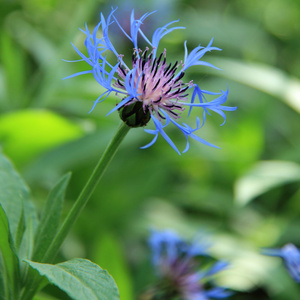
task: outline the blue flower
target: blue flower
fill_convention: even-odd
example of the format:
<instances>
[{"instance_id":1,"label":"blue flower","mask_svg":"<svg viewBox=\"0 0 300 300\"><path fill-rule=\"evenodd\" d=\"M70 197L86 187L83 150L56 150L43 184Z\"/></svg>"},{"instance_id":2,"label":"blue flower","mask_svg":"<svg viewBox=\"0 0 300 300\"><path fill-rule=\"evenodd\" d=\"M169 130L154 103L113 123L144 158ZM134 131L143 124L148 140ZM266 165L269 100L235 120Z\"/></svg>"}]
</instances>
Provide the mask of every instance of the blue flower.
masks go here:
<instances>
[{"instance_id":1,"label":"blue flower","mask_svg":"<svg viewBox=\"0 0 300 300\"><path fill-rule=\"evenodd\" d=\"M208 288L204 287L208 284L213 285L209 281L210 277L228 266L227 262L219 261L215 262L208 268L203 264L204 270L199 270L199 257L209 258L207 252L208 244L200 243L196 240L191 243L186 242L174 232L169 230L164 231L152 231L151 235L149 239L149 244L152 251L152 263L159 279L159 283L156 287L156 293L162 296L161 299L170 299L178 297L184 300L198 300L219 299L228 298L232 293L221 287L216 287Z\"/></svg>"},{"instance_id":2,"label":"blue flower","mask_svg":"<svg viewBox=\"0 0 300 300\"><path fill-rule=\"evenodd\" d=\"M193 66L206 66L218 69L213 65L202 60L205 53L215 50L220 51L221 49L212 46L213 38L206 47L199 45L188 54L187 42L184 43L185 52L184 61L167 64L166 49L161 53L157 54L160 41L164 36L175 30L184 29L184 27L170 27L179 20L170 22L164 26L156 29L151 39L147 38L141 28L144 22L153 12L145 14L137 20L132 10L130 21L130 33L126 32L120 24L114 14L117 9L113 9L106 20L101 12L99 23L91 33L87 26L81 31L86 35L85 44L87 55L83 54L72 44L81 59L77 61L84 61L90 66L89 70L73 74L66 78L92 73L96 80L105 90L94 102L91 112L97 104L105 100L112 92L120 97L120 101L108 114L118 110L121 118L126 124L132 127L146 126L145 122L152 121L156 129L144 129L147 133L155 135L153 140L143 148L148 148L156 142L158 135L162 136L177 153L181 154L177 147L163 130L167 125L172 124L181 131L187 140L187 145L183 153L189 149L189 137L209 146L219 148L197 136L194 132L200 129L204 125L208 111L213 111L222 116L224 120L223 125L226 119L224 111L232 111L237 108L222 105L227 101L228 90L217 93L201 90L199 86L191 81L187 83L183 81L186 70ZM133 45L133 53L131 66L127 65L123 55L117 51L110 39L109 31L119 29L120 33L125 35ZM186 107L189 107L189 116L193 107L203 108L203 118L201 127L197 117L197 125L194 129L186 124L179 124L178 120ZM132 105L129 121L126 114L122 113L122 108ZM115 57L115 62L107 62L107 55L110 51ZM142 51L139 47L139 38L151 48L146 47ZM205 95L214 95L218 97L210 102L206 102ZM96 37L100 27L102 31L102 37ZM192 91L191 101L188 102L189 91ZM142 121L138 118L132 114L138 114ZM141 110L145 116L141 116Z\"/></svg>"},{"instance_id":3,"label":"blue flower","mask_svg":"<svg viewBox=\"0 0 300 300\"><path fill-rule=\"evenodd\" d=\"M290 243L291 244L287 244L280 249L264 249L263 252L264 255L275 256L281 257L284 261L285 265L291 276L297 283L300 283L300 250L294 245Z\"/></svg>"}]
</instances>

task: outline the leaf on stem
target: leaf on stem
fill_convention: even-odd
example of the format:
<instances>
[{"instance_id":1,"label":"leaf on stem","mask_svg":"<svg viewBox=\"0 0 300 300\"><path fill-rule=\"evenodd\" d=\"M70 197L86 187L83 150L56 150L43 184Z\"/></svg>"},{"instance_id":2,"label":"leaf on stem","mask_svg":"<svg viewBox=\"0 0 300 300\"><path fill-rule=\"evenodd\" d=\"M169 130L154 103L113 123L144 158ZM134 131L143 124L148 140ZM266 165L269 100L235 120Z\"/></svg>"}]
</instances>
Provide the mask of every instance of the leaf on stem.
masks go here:
<instances>
[{"instance_id":1,"label":"leaf on stem","mask_svg":"<svg viewBox=\"0 0 300 300\"><path fill-rule=\"evenodd\" d=\"M30 218L32 220L33 228L36 228L37 220L35 208L31 202L28 188L23 180L15 170L9 160L0 152L0 202L6 214L9 224L10 231L14 242L21 239L20 235L22 227L22 219L24 217L25 225ZM24 216L22 217L23 211L24 209Z\"/></svg>"},{"instance_id":2,"label":"leaf on stem","mask_svg":"<svg viewBox=\"0 0 300 300\"><path fill-rule=\"evenodd\" d=\"M117 286L113 279L106 270L101 269L99 266L86 259L76 258L56 265L37 263L32 261L26 260L30 267L37 270L42 276L46 276L50 283L54 284L69 295L74 300L119 300L119 294Z\"/></svg>"},{"instance_id":3,"label":"leaf on stem","mask_svg":"<svg viewBox=\"0 0 300 300\"><path fill-rule=\"evenodd\" d=\"M70 179L71 174L68 173L57 183L50 193L47 200L43 210L39 226L38 226L35 238L33 260L37 261L41 261L41 260L48 249L57 231L59 226L64 197L67 186Z\"/></svg>"},{"instance_id":4,"label":"leaf on stem","mask_svg":"<svg viewBox=\"0 0 300 300\"><path fill-rule=\"evenodd\" d=\"M18 292L19 274L19 262L14 250L14 248L12 244L12 240L9 228L8 220L4 211L0 204L0 252L2 260L1 268L2 266L1 275L2 279L4 283L5 295L6 299L11 299L14 294Z\"/></svg>"}]
</instances>

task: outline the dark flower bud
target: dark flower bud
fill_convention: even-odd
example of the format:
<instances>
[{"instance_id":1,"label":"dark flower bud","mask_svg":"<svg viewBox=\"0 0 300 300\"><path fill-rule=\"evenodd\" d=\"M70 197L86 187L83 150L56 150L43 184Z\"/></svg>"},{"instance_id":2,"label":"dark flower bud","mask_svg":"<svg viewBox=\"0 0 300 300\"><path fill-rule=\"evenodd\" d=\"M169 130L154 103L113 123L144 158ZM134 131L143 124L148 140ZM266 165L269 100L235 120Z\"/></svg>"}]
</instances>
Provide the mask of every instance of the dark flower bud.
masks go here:
<instances>
[{"instance_id":1,"label":"dark flower bud","mask_svg":"<svg viewBox=\"0 0 300 300\"><path fill-rule=\"evenodd\" d=\"M130 127L142 127L144 126L150 121L151 117L150 112L148 108L145 108L145 112L143 107L143 103L138 101L128 105L126 105L120 108L119 111L120 118Z\"/></svg>"}]
</instances>

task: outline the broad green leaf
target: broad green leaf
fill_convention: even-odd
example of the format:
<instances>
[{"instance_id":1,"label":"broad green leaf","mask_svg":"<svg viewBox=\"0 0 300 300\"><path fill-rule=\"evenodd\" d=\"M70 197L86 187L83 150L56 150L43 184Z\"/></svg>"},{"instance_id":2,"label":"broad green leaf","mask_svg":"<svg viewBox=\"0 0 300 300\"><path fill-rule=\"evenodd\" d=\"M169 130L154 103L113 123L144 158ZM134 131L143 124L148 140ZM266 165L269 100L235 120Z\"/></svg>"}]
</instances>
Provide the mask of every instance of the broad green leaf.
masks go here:
<instances>
[{"instance_id":1,"label":"broad green leaf","mask_svg":"<svg viewBox=\"0 0 300 300\"><path fill-rule=\"evenodd\" d=\"M9 289L7 292L7 299L10 299L11 295L17 292L18 282L19 284L19 266L18 259L14 252L12 248L10 231L8 221L5 212L0 204L0 252L2 256L3 264L3 268L5 271L5 275Z\"/></svg>"},{"instance_id":2,"label":"broad green leaf","mask_svg":"<svg viewBox=\"0 0 300 300\"><path fill-rule=\"evenodd\" d=\"M108 270L114 278L119 288L121 300L130 300L134 298L132 285L130 273L120 244L114 236L110 234L103 234L99 240L94 251L95 255L93 260L104 268Z\"/></svg>"},{"instance_id":3,"label":"broad green leaf","mask_svg":"<svg viewBox=\"0 0 300 300\"><path fill-rule=\"evenodd\" d=\"M0 117L0 139L3 143L3 151L9 155L16 163L23 164L35 156L47 150L65 142L78 138L82 133L80 127L59 115L46 110L28 109L29 110L16 111L5 114Z\"/></svg>"},{"instance_id":4,"label":"broad green leaf","mask_svg":"<svg viewBox=\"0 0 300 300\"><path fill-rule=\"evenodd\" d=\"M88 260L79 258L54 265L38 263L26 260L30 267L37 270L42 276L46 276L50 283L54 284L69 295L73 300L115 300L119 299L119 294L118 289L112 277L108 273L107 271L102 269L97 265Z\"/></svg>"},{"instance_id":5,"label":"broad green leaf","mask_svg":"<svg viewBox=\"0 0 300 300\"><path fill-rule=\"evenodd\" d=\"M257 164L243 176L236 181L235 188L235 198L238 203L244 205L258 196L268 191L277 186L296 181L300 181L300 165L292 162L278 161L264 161Z\"/></svg>"},{"instance_id":6,"label":"broad green leaf","mask_svg":"<svg viewBox=\"0 0 300 300\"><path fill-rule=\"evenodd\" d=\"M213 63L224 70L224 71L218 73L218 76L222 76L236 81L262 91L280 99L295 110L300 113L300 80L291 77L281 70L268 65L249 63L231 59L226 59L214 58ZM217 73L213 69L208 72Z\"/></svg>"},{"instance_id":7,"label":"broad green leaf","mask_svg":"<svg viewBox=\"0 0 300 300\"><path fill-rule=\"evenodd\" d=\"M50 193L48 197L47 201L44 207L39 225L37 231L35 238L33 260L40 261L46 252L54 237L56 233L59 226L61 214L64 198L66 188L70 179L71 174L68 173L59 181Z\"/></svg>"},{"instance_id":8,"label":"broad green leaf","mask_svg":"<svg viewBox=\"0 0 300 300\"><path fill-rule=\"evenodd\" d=\"M12 165L6 157L0 152L0 202L7 216L9 223L10 231L15 242L17 234L19 237L18 227L21 231L20 225L23 217L25 218L25 225L30 218L32 220L33 228L36 226L37 220L35 209L33 205L30 200L30 196L29 191L23 180L15 170ZM24 216L22 214L24 208Z\"/></svg>"}]
</instances>

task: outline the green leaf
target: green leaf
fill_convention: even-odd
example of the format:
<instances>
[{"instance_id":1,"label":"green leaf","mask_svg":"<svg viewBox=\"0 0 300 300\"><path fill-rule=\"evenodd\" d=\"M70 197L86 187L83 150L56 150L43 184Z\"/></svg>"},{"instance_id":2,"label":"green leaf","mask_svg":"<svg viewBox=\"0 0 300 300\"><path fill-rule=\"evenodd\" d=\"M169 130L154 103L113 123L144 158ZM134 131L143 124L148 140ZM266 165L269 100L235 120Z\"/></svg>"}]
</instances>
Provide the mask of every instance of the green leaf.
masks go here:
<instances>
[{"instance_id":1,"label":"green leaf","mask_svg":"<svg viewBox=\"0 0 300 300\"><path fill-rule=\"evenodd\" d=\"M64 198L66 188L70 179L71 174L68 173L59 181L50 193L47 200L46 204L45 204L35 238L33 260L40 261L46 252L54 237L56 233L59 226L61 214Z\"/></svg>"},{"instance_id":2,"label":"green leaf","mask_svg":"<svg viewBox=\"0 0 300 300\"><path fill-rule=\"evenodd\" d=\"M25 223L24 210L23 208L22 210L18 225L16 232L15 246L17 253L18 253L23 237L26 227Z\"/></svg>"},{"instance_id":3,"label":"green leaf","mask_svg":"<svg viewBox=\"0 0 300 300\"><path fill-rule=\"evenodd\" d=\"M118 285L120 293L121 300L130 300L134 298L133 293L133 289L131 277L128 266L126 262L122 248L118 240L111 234L107 233L108 234L102 234L96 245L94 252L96 253L93 260L104 268L109 270L109 271L114 278Z\"/></svg>"},{"instance_id":4,"label":"green leaf","mask_svg":"<svg viewBox=\"0 0 300 300\"><path fill-rule=\"evenodd\" d=\"M291 182L300 181L300 165L292 162L278 161L264 161L257 164L243 176L236 181L235 188L235 195L236 201L240 204L244 205L258 196L278 186Z\"/></svg>"},{"instance_id":5,"label":"green leaf","mask_svg":"<svg viewBox=\"0 0 300 300\"><path fill-rule=\"evenodd\" d=\"M102 269L97 265L88 260L77 258L66 262L55 265L38 263L26 260L30 267L37 270L42 276L46 276L50 283L55 285L68 294L73 300L115 300L119 299L119 294L118 289L112 277L108 273L107 271Z\"/></svg>"},{"instance_id":6,"label":"green leaf","mask_svg":"<svg viewBox=\"0 0 300 300\"><path fill-rule=\"evenodd\" d=\"M5 300L7 299L6 295L8 290L9 290L7 286L7 280L5 272L4 263L1 251L0 252L0 300Z\"/></svg>"},{"instance_id":7,"label":"green leaf","mask_svg":"<svg viewBox=\"0 0 300 300\"><path fill-rule=\"evenodd\" d=\"M82 135L82 129L76 124L71 122L67 119L55 113L46 110L28 109L27 110L15 111L5 114L0 117L0 140L3 141L3 151L9 155L18 165L25 163L34 157L51 148L53 148L65 142L76 139Z\"/></svg>"},{"instance_id":8,"label":"green leaf","mask_svg":"<svg viewBox=\"0 0 300 300\"><path fill-rule=\"evenodd\" d=\"M5 212L8 219L11 234L14 241L19 240L20 232L19 232L22 221L23 208L24 210L25 225L28 221L30 219L32 220L33 228L35 228L37 224L37 218L35 209L33 205L30 200L30 196L29 191L23 180L15 170L12 165L6 157L0 152L0 202Z\"/></svg>"},{"instance_id":9,"label":"green leaf","mask_svg":"<svg viewBox=\"0 0 300 300\"><path fill-rule=\"evenodd\" d=\"M50 193L46 202L44 206L39 225L33 241L32 230L28 230L27 233L28 237L27 238L28 244L23 247L28 249L28 252L23 254L23 258L31 258L37 261L42 261L42 260L50 245L56 233L59 226L65 191L67 187L71 175L72 174L68 173L57 183ZM26 279L27 284L32 284L36 282L38 275L36 271L31 269L27 272L28 265L26 263L26 267L22 271ZM31 248L34 244L34 249ZM33 255L31 256L32 251Z\"/></svg>"},{"instance_id":10,"label":"green leaf","mask_svg":"<svg viewBox=\"0 0 300 300\"><path fill-rule=\"evenodd\" d=\"M20 262L23 262L24 259L30 259L32 256L34 240L34 235L32 223L31 219L30 218L27 222L26 227L24 234L24 236L18 253ZM21 264L21 270L22 278L25 278L28 270L28 265L24 263L22 263Z\"/></svg>"},{"instance_id":11,"label":"green leaf","mask_svg":"<svg viewBox=\"0 0 300 300\"><path fill-rule=\"evenodd\" d=\"M281 70L268 65L251 63L247 63L240 61L231 59L213 58L212 63L225 70L216 74L236 81L262 91L282 100L285 103L294 109L295 111L300 112L300 103L299 99L300 91L300 81L297 79L289 76L288 74ZM215 69L208 71L211 73L216 73Z\"/></svg>"},{"instance_id":12,"label":"green leaf","mask_svg":"<svg viewBox=\"0 0 300 300\"><path fill-rule=\"evenodd\" d=\"M14 293L17 293L17 288L16 284L19 283L19 264L18 259L13 250L13 247L11 243L11 236L8 221L5 212L0 204L0 251L2 256L3 266L2 266L4 270L6 279L4 279L7 285L5 288L7 290L5 291L7 299L10 299Z\"/></svg>"},{"instance_id":13,"label":"green leaf","mask_svg":"<svg viewBox=\"0 0 300 300\"><path fill-rule=\"evenodd\" d=\"M19 223L22 216L22 211L24 207L24 211L25 223L27 223L28 219L31 218L34 226L35 227L37 223L37 218L35 208L31 202L28 188L21 177L15 170L9 160L0 152L0 202L7 216L9 223L10 231L14 240L17 234Z\"/></svg>"}]
</instances>

